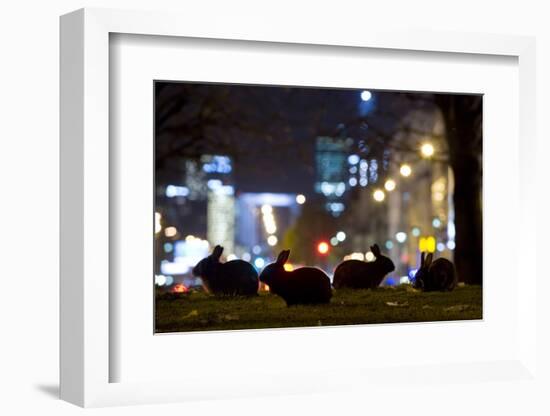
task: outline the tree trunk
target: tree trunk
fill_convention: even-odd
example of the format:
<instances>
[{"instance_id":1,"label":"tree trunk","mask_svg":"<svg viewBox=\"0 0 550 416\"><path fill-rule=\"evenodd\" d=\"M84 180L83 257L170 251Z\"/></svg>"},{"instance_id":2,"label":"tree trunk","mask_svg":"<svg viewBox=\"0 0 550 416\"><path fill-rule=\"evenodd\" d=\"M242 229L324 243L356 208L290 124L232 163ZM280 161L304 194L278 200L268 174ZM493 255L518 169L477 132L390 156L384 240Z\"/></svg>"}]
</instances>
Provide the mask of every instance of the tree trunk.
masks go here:
<instances>
[{"instance_id":1,"label":"tree trunk","mask_svg":"<svg viewBox=\"0 0 550 416\"><path fill-rule=\"evenodd\" d=\"M482 152L481 109L482 98L478 96L471 96L441 95L436 98L445 122L446 137L449 145L450 165L454 174L455 186L453 198L455 211L456 245L454 253L454 259L459 280L469 284L482 284L483 262L482 205L482 167L481 156Z\"/></svg>"}]
</instances>

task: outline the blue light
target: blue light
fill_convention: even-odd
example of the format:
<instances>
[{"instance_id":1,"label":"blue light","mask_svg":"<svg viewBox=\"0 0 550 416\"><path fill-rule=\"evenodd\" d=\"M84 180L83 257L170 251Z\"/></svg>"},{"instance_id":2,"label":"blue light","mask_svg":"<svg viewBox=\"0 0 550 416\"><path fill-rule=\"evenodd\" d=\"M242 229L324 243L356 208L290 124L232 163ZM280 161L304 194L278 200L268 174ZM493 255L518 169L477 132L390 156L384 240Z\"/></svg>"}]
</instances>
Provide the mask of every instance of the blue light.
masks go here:
<instances>
[{"instance_id":1,"label":"blue light","mask_svg":"<svg viewBox=\"0 0 550 416\"><path fill-rule=\"evenodd\" d=\"M213 173L226 174L232 171L231 159L227 156L214 155L209 157L208 156L204 157L208 160L203 164L203 171L207 173Z\"/></svg>"},{"instance_id":2,"label":"blue light","mask_svg":"<svg viewBox=\"0 0 550 416\"><path fill-rule=\"evenodd\" d=\"M259 257L255 259L254 263L255 267L259 269L263 268L265 264L265 260L263 258Z\"/></svg>"},{"instance_id":3,"label":"blue light","mask_svg":"<svg viewBox=\"0 0 550 416\"><path fill-rule=\"evenodd\" d=\"M390 286L395 286L397 283L395 279L396 278L390 277L388 277L385 282L385 285Z\"/></svg>"},{"instance_id":4,"label":"blue light","mask_svg":"<svg viewBox=\"0 0 550 416\"><path fill-rule=\"evenodd\" d=\"M360 157L358 155L354 154L348 156L348 163L351 165L357 165L355 164L359 163Z\"/></svg>"}]
</instances>

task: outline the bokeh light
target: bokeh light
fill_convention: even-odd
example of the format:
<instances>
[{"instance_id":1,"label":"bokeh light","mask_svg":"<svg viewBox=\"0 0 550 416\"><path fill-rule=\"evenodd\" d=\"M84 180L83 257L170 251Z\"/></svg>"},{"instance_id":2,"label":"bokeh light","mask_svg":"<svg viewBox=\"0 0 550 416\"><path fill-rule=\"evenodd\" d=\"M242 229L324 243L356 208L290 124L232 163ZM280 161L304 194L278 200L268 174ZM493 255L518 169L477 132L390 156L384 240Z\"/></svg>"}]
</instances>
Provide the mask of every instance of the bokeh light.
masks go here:
<instances>
[{"instance_id":1,"label":"bokeh light","mask_svg":"<svg viewBox=\"0 0 550 416\"><path fill-rule=\"evenodd\" d=\"M411 175L412 171L412 170L411 166L407 164L403 164L400 168L400 174L404 177L408 177Z\"/></svg>"},{"instance_id":2,"label":"bokeh light","mask_svg":"<svg viewBox=\"0 0 550 416\"><path fill-rule=\"evenodd\" d=\"M382 190L378 189L373 192L373 199L374 197L375 201L380 202L384 201L385 197L385 193Z\"/></svg>"}]
</instances>

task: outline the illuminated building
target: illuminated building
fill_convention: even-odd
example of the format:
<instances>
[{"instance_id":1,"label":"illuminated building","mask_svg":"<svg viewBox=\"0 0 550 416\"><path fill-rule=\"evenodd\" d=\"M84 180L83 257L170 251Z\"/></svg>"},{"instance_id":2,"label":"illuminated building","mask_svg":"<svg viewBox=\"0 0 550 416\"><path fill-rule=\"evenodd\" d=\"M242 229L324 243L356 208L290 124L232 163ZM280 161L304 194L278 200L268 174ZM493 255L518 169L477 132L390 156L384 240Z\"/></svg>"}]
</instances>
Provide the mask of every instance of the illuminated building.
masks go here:
<instances>
[{"instance_id":1,"label":"illuminated building","mask_svg":"<svg viewBox=\"0 0 550 416\"><path fill-rule=\"evenodd\" d=\"M286 230L294 223L299 214L301 209L299 204L296 199L297 194L277 193L241 193L237 199L237 204L236 243L247 252L251 251L258 256L263 251L272 251L271 247L268 242L270 236L275 236L279 242L282 238ZM272 238L271 240L272 244L276 240ZM256 246L256 250L252 249Z\"/></svg>"},{"instance_id":2,"label":"illuminated building","mask_svg":"<svg viewBox=\"0 0 550 416\"><path fill-rule=\"evenodd\" d=\"M316 178L314 187L315 192L324 196L326 203L326 209L335 216L340 215L345 209L345 195L346 191L349 187L349 179L348 158L354 142L352 138L336 138L323 136L316 139L315 152Z\"/></svg>"},{"instance_id":3,"label":"illuminated building","mask_svg":"<svg viewBox=\"0 0 550 416\"><path fill-rule=\"evenodd\" d=\"M223 246L226 253L234 253L235 229L235 205L234 188L230 185L223 185L221 181L217 180L210 180L208 188L207 217L207 238L212 246L217 245Z\"/></svg>"}]
</instances>

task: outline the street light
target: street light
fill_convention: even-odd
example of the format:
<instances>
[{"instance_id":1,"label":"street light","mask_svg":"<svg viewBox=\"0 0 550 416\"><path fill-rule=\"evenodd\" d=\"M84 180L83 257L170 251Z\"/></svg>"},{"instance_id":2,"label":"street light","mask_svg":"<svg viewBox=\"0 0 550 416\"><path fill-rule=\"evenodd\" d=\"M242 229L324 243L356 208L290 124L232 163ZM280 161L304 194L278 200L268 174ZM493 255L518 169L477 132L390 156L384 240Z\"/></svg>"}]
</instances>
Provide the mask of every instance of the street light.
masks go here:
<instances>
[{"instance_id":1,"label":"street light","mask_svg":"<svg viewBox=\"0 0 550 416\"><path fill-rule=\"evenodd\" d=\"M434 147L431 143L427 142L422 144L420 149L422 157L427 158L429 158L433 156L435 151Z\"/></svg>"},{"instance_id":2,"label":"street light","mask_svg":"<svg viewBox=\"0 0 550 416\"><path fill-rule=\"evenodd\" d=\"M369 101L372 97L372 93L369 91L367 90L363 90L361 94L361 99L366 102L367 101Z\"/></svg>"},{"instance_id":3,"label":"street light","mask_svg":"<svg viewBox=\"0 0 550 416\"><path fill-rule=\"evenodd\" d=\"M155 212L155 234L158 234L162 229L161 221L162 217L160 213L159 212Z\"/></svg>"},{"instance_id":4,"label":"street light","mask_svg":"<svg viewBox=\"0 0 550 416\"><path fill-rule=\"evenodd\" d=\"M329 250L329 246L327 242L323 241L319 243L317 247L318 252L323 255L327 254Z\"/></svg>"},{"instance_id":5,"label":"street light","mask_svg":"<svg viewBox=\"0 0 550 416\"><path fill-rule=\"evenodd\" d=\"M389 192L393 191L396 187L396 182L392 179L388 179L385 183L384 185L385 189Z\"/></svg>"},{"instance_id":6,"label":"street light","mask_svg":"<svg viewBox=\"0 0 550 416\"><path fill-rule=\"evenodd\" d=\"M400 168L400 174L404 177L408 177L411 175L412 171L411 167L407 164L403 164Z\"/></svg>"},{"instance_id":7,"label":"street light","mask_svg":"<svg viewBox=\"0 0 550 416\"><path fill-rule=\"evenodd\" d=\"M382 190L378 189L373 192L373 199L374 197L375 201L380 202L384 201L385 197L385 193Z\"/></svg>"}]
</instances>

